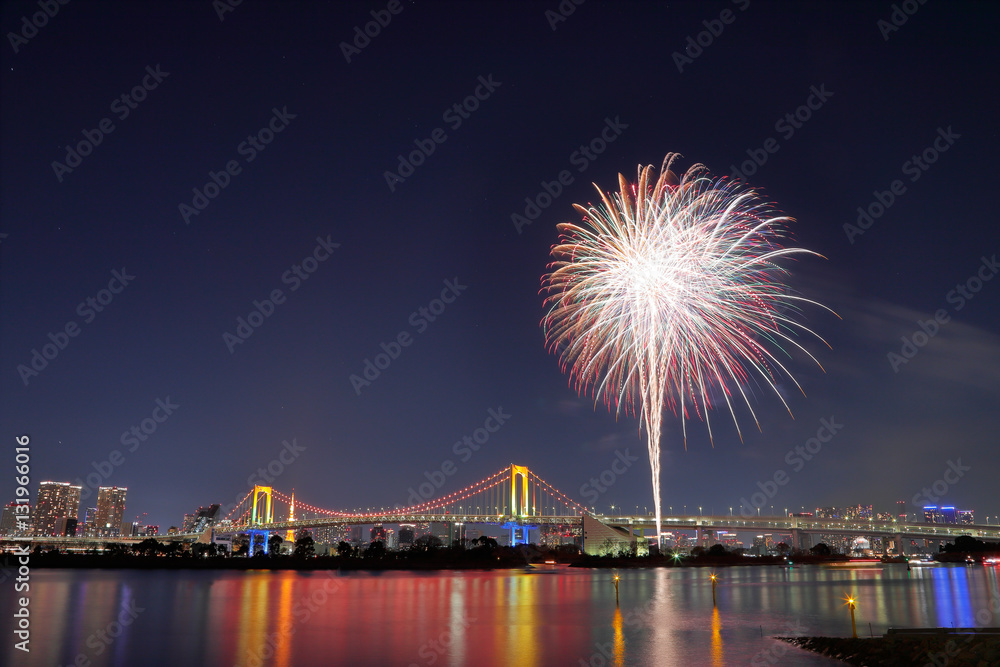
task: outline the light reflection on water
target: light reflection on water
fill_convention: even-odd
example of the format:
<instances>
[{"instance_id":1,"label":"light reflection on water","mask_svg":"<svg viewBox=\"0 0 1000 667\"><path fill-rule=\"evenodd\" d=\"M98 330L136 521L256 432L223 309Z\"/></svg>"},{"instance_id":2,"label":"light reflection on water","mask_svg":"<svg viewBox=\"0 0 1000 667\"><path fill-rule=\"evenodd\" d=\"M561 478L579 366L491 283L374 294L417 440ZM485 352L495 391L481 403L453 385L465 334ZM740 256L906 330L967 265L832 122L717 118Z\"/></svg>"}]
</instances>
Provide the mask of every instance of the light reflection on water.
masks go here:
<instances>
[{"instance_id":1,"label":"light reflection on water","mask_svg":"<svg viewBox=\"0 0 1000 667\"><path fill-rule=\"evenodd\" d=\"M850 635L850 615L842 600L847 592L857 597L858 634L882 634L887 627L977 626L976 612L994 607L992 625L1000 624L997 568L957 566L916 568L888 565L870 569L743 567L720 570L715 609L709 570L691 569L623 570L617 608L612 572L573 569L522 571L419 573L249 572L34 570L31 575L31 654L15 650L10 641L0 649L0 663L15 665L70 665L81 656L93 666L232 665L289 667L310 664L434 666L447 665L748 665L755 656L768 656L773 664L824 665L832 662L778 643L771 636L797 634ZM0 598L0 612L10 628L15 596ZM131 605L141 610L133 620L124 611Z\"/></svg>"}]
</instances>

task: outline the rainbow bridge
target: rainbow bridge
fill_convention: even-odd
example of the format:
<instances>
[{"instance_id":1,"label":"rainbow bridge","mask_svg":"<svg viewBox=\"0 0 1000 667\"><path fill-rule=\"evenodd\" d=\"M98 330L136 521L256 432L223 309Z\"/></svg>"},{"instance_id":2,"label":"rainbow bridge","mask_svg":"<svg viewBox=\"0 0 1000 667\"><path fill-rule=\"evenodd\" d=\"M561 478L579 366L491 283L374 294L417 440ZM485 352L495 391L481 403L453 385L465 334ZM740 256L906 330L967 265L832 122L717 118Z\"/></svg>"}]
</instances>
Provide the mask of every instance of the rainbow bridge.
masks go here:
<instances>
[{"instance_id":1,"label":"rainbow bridge","mask_svg":"<svg viewBox=\"0 0 1000 667\"><path fill-rule=\"evenodd\" d=\"M270 486L255 486L214 529L216 535L250 534L253 538L262 535L265 548L270 533L285 532L290 538L297 530L334 526L375 524L403 524L432 522L497 525L511 530L512 544L523 543L529 529L550 526L576 525L582 528L585 551L594 552L594 542L612 537L620 541L655 537L655 517L651 514L604 514L575 501L524 466L511 465L469 486L432 500L406 507L384 508L362 512L326 509L302 502ZM722 531L790 534L793 548L809 548L815 536L832 535L882 537L883 549L891 539L898 547L917 540L943 542L965 535L985 540L1000 540L1000 526L945 524L847 519L824 519L812 517L665 515L662 519L662 531L692 531L699 543L703 535ZM287 508L286 520L274 519L275 507L279 504ZM308 514L309 518L295 518L296 511Z\"/></svg>"}]
</instances>

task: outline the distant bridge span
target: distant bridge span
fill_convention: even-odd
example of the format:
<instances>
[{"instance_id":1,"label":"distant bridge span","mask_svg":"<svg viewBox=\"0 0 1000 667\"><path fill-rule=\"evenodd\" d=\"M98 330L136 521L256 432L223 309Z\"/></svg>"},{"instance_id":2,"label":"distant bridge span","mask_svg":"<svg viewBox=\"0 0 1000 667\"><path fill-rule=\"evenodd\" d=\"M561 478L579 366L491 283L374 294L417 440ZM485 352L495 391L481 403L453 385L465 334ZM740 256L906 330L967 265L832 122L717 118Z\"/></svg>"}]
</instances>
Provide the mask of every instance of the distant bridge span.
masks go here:
<instances>
[{"instance_id":1,"label":"distant bridge span","mask_svg":"<svg viewBox=\"0 0 1000 667\"><path fill-rule=\"evenodd\" d=\"M523 466L512 465L488 477L451 494L413 506L365 512L349 512L324 509L303 503L271 487L256 486L215 529L216 534L262 533L347 525L424 523L433 522L500 525L514 529L552 525L580 524L584 515L590 515L606 525L624 529L630 534L655 534L655 518L651 515L612 515L595 513L570 498ZM932 540L951 540L964 535L986 540L1000 540L1000 526L925 523L890 521L827 519L811 517L775 517L705 516L663 516L661 525L664 532L693 531L700 537L706 531L735 531L790 534L795 545L800 545L804 536L837 535ZM289 506L288 520L274 520L273 509L275 499ZM315 515L311 518L295 519L295 509Z\"/></svg>"}]
</instances>

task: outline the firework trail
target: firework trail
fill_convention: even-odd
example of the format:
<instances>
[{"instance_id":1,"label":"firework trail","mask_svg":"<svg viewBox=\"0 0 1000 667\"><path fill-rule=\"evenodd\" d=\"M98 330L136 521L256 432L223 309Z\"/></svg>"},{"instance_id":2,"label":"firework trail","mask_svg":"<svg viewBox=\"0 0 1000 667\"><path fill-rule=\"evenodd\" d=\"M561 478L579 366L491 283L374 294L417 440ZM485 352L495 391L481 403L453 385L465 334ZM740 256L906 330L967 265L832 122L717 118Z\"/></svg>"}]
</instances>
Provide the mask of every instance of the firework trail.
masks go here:
<instances>
[{"instance_id":1,"label":"firework trail","mask_svg":"<svg viewBox=\"0 0 1000 667\"><path fill-rule=\"evenodd\" d=\"M636 183L630 184L619 174L620 192L606 193L594 184L602 203L585 207L575 204L583 223L559 223L560 241L552 249L553 260L541 282L548 311L542 322L548 348L559 355L560 363L581 395L591 394L616 412L638 412L647 433L658 540L661 532L660 489L660 437L664 407L680 416L686 448L688 418L704 420L712 437L709 409L723 402L740 432L733 403L744 402L760 429L745 388L751 377L760 377L792 414L775 383L781 374L801 388L776 354L790 358L786 347L797 347L819 364L794 338L801 331L820 338L795 320L803 303L820 305L792 294L784 281L788 272L780 266L781 259L814 252L782 246L791 218L779 216L749 188L729 179L712 179L704 165L696 164L679 178L670 168L677 154L667 154L657 180L653 166L639 166Z\"/></svg>"}]
</instances>

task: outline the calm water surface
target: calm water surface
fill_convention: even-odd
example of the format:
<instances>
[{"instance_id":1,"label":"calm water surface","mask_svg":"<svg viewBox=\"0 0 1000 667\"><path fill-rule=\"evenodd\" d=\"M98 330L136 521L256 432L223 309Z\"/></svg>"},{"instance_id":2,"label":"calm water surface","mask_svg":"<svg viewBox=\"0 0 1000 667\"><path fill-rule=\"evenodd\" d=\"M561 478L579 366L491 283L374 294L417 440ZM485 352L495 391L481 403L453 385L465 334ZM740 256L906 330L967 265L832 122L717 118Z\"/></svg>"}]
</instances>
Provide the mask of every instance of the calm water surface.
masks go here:
<instances>
[{"instance_id":1,"label":"calm water surface","mask_svg":"<svg viewBox=\"0 0 1000 667\"><path fill-rule=\"evenodd\" d=\"M713 607L709 569L623 570L617 608L611 572L571 569L523 571L414 573L410 572L359 573L36 570L31 573L31 655L14 649L9 628L0 653L0 662L12 665L185 666L444 665L749 665L757 657L757 664L812 665L840 664L778 643L772 636L798 634L851 635L850 615L841 598L850 591L858 597L858 634L881 633L889 626L976 626L976 611L998 608L998 567L960 566L917 568L889 565L877 569L743 567L718 569L717 606ZM0 601L5 626L10 627L15 598L6 591Z\"/></svg>"}]
</instances>

